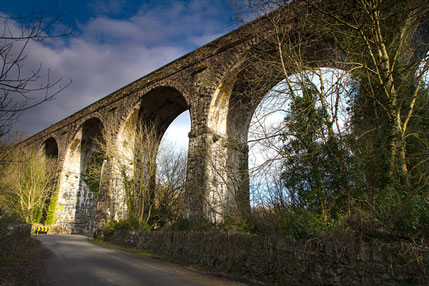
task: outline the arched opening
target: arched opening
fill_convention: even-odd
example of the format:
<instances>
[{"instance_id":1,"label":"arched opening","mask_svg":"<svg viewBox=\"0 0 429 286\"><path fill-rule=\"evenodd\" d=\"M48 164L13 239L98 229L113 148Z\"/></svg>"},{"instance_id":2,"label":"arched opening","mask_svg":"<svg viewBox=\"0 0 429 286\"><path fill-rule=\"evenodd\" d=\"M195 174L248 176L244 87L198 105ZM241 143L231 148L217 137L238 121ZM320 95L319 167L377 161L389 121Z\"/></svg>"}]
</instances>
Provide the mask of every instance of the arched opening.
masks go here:
<instances>
[{"instance_id":1,"label":"arched opening","mask_svg":"<svg viewBox=\"0 0 429 286\"><path fill-rule=\"evenodd\" d=\"M103 151L99 149L99 145L103 140L102 136L103 126L102 122L97 118L91 118L85 122L76 134L69 147L66 154L61 179L60 193L58 202L59 208L57 215L57 220L64 230L74 233L91 233L94 221L96 202L101 180L101 175L104 164L104 158Z\"/></svg>"},{"instance_id":2,"label":"arched opening","mask_svg":"<svg viewBox=\"0 0 429 286\"><path fill-rule=\"evenodd\" d=\"M45 208L44 206L41 222L48 224L54 224L53 218L55 214L55 206L57 194L58 174L58 145L56 140L52 136L43 143L43 153L45 168L46 177L49 178L48 189L49 189L49 193L45 202Z\"/></svg>"},{"instance_id":3,"label":"arched opening","mask_svg":"<svg viewBox=\"0 0 429 286\"><path fill-rule=\"evenodd\" d=\"M350 134L351 114L351 102L353 98L353 87L357 84L353 79L351 74L339 69L327 68L315 68L308 70L304 70L292 75L286 80L282 80L268 92L257 106L252 116L249 128L249 157L250 191L252 205L256 208L275 208L280 212L285 212L292 207L303 207L304 202L317 201L321 213L327 212L329 205L326 194L332 194L336 192L344 194L348 192L347 187L339 184L330 188L330 180L342 181L338 177L347 176L346 172L348 161L347 155L351 152L345 142ZM310 199L310 194L318 199Z\"/></svg>"},{"instance_id":4,"label":"arched opening","mask_svg":"<svg viewBox=\"0 0 429 286\"><path fill-rule=\"evenodd\" d=\"M208 192L206 201L205 212L212 222L224 222L229 219L238 220L246 219L250 212L249 182L248 169L248 146L247 133L253 112L267 90L267 84L254 89L250 80L262 75L258 71L251 68L243 69L242 64L229 74L215 92L210 107L208 122L208 126L212 135L208 152L207 172L208 176Z\"/></svg>"},{"instance_id":5,"label":"arched opening","mask_svg":"<svg viewBox=\"0 0 429 286\"><path fill-rule=\"evenodd\" d=\"M156 158L156 166L155 201L156 213L154 214L153 225L154 228L160 228L167 224L173 223L183 216L185 187L186 179L187 163L189 139L188 135L191 129L191 124L189 111L185 111L176 117L166 130L160 142Z\"/></svg>"},{"instance_id":6,"label":"arched opening","mask_svg":"<svg viewBox=\"0 0 429 286\"><path fill-rule=\"evenodd\" d=\"M213 135L209 159L210 169L209 203L213 213L212 220L221 221L228 217L243 219L250 213L250 207L254 208L260 203L267 203L267 195L278 187L277 196L284 196L284 181L278 180L287 174L282 169L287 158L288 144L293 141L290 133L293 128L290 124L297 112L292 107L301 102L304 94L312 96L311 104L321 118L322 130L316 136L327 138L326 134L331 133L330 138L334 138L339 132L345 132L343 127L350 118L345 118L347 103L351 96L350 91L345 88L351 81L351 75L339 70L318 67L303 70L291 69L287 80L281 69L266 67L262 68L262 63L244 65L241 71L232 74L217 90L211 104L208 125ZM277 179L273 181L275 174Z\"/></svg>"},{"instance_id":7,"label":"arched opening","mask_svg":"<svg viewBox=\"0 0 429 286\"><path fill-rule=\"evenodd\" d=\"M58 145L56 141L53 137L51 137L45 141L43 149L44 149L44 154L46 158L57 160L58 158Z\"/></svg>"},{"instance_id":8,"label":"arched opening","mask_svg":"<svg viewBox=\"0 0 429 286\"><path fill-rule=\"evenodd\" d=\"M118 151L114 157L113 171L114 175L112 202L110 211L112 219L134 219L140 224L146 224L154 228L162 227L171 217L164 216L169 211L165 209L168 196L168 188L163 182L163 175L172 178L169 172L172 165L168 166L164 164L175 162L175 157L165 160L167 152L175 156L174 142L163 140L165 144L159 145L167 129L177 117L179 121L183 121L181 114L188 113L188 105L182 94L174 88L168 87L159 87L149 92L142 97L140 104L131 114L121 128L116 138ZM183 132L187 135L187 131L182 129L180 137L183 145ZM177 128L172 131L175 135L174 141L178 139ZM186 160L180 162L186 166ZM172 196L172 200L178 196Z\"/></svg>"}]
</instances>

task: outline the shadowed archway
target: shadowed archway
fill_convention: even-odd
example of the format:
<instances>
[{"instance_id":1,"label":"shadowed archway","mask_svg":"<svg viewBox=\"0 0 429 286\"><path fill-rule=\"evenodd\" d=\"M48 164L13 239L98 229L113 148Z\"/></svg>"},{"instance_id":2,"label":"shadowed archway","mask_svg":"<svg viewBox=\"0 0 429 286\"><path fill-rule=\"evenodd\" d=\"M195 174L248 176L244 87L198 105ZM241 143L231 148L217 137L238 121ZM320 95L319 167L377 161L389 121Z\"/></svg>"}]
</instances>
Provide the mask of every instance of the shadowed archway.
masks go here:
<instances>
[{"instance_id":1,"label":"shadowed archway","mask_svg":"<svg viewBox=\"0 0 429 286\"><path fill-rule=\"evenodd\" d=\"M182 94L175 88L166 86L162 86L154 89L145 94L141 97L139 105L135 107L127 118L123 123L115 139L116 143L116 148L112 160L113 181L111 183L112 187L111 192L111 201L108 215L114 220L124 219L130 216L134 216L133 212L137 212L139 219L150 216L151 211L150 209L157 194L155 192L156 158L160 142L167 129L177 116L188 110L188 103ZM130 183L127 186L124 182ZM137 196L142 197L137 200Z\"/></svg>"},{"instance_id":2,"label":"shadowed archway","mask_svg":"<svg viewBox=\"0 0 429 286\"><path fill-rule=\"evenodd\" d=\"M61 178L59 200L58 199L59 209L57 212L57 220L66 231L73 233L90 233L92 229L95 213L97 190L92 189L88 179L88 167L90 163L97 159L100 151L97 146L102 138L103 123L99 119L94 117L84 122L81 127L75 135L73 140L68 149L65 158ZM99 173L102 173L100 168Z\"/></svg>"}]
</instances>

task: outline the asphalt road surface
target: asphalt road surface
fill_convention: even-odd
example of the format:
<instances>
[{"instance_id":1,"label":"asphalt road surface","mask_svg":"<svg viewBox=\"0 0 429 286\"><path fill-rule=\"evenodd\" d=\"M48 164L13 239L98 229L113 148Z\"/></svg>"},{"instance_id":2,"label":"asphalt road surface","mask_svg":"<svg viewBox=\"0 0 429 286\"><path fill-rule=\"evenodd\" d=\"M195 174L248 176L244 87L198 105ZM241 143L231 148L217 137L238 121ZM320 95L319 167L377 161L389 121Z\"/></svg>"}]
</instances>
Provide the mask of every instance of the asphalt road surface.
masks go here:
<instances>
[{"instance_id":1,"label":"asphalt road surface","mask_svg":"<svg viewBox=\"0 0 429 286\"><path fill-rule=\"evenodd\" d=\"M175 285L179 286L184 285L188 286L197 285L247 285L241 283L204 275L188 270L181 266L138 255L126 253L122 251L99 246L89 242L86 237L75 235L40 235L35 237L47 248L54 254L47 260L47 267L49 284L62 286L119 285L127 286L140 285Z\"/></svg>"}]
</instances>

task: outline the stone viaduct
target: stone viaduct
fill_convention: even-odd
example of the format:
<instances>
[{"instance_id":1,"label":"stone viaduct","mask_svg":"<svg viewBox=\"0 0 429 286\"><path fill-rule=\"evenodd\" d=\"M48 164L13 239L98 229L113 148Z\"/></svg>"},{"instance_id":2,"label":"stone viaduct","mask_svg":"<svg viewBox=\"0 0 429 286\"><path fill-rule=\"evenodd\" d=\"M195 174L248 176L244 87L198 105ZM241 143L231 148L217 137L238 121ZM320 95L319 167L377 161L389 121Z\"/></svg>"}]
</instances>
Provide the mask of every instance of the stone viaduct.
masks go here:
<instances>
[{"instance_id":1,"label":"stone viaduct","mask_svg":"<svg viewBox=\"0 0 429 286\"><path fill-rule=\"evenodd\" d=\"M215 221L231 212L245 212L249 210L248 155L247 134L252 115L261 98L279 81L275 72L266 73L267 69L261 74L252 63L251 50L260 45L261 40L254 34L255 27L264 33L270 33L266 16L249 24L245 25L214 41L174 61L139 79L20 143L23 146L35 148L48 157L56 159L59 167L58 186L59 197L56 218L58 226L65 232L90 233L106 222L108 218L124 218L124 189L110 180L104 180L108 173L110 177L120 176L113 160L103 163L100 188L96 198L85 183L85 172L88 163L94 155L97 140L106 128L111 129L117 150L129 148L137 140L133 126L146 126L153 124L161 137L172 121L181 113L188 110L191 118L191 130L188 135L189 139L186 179L184 216L189 217L203 215ZM272 78L272 84L266 84L253 94L243 92L249 84L249 78L261 77ZM292 32L299 23L298 17L287 17L292 20L287 24ZM316 43L312 46L311 57L320 57L321 50ZM264 51L267 56L274 51Z\"/></svg>"},{"instance_id":2,"label":"stone viaduct","mask_svg":"<svg viewBox=\"0 0 429 286\"><path fill-rule=\"evenodd\" d=\"M116 218L123 216L120 200L124 195L114 193L108 181L102 181L99 194L97 198L86 188L84 173L87 163L94 154L95 138L99 137L105 127L112 130L119 150L136 139L128 126L154 124L158 133L162 135L174 119L184 111L189 110L191 121L191 130L188 135L189 139L187 170L187 181L185 195L185 217L203 214L214 219L226 212L225 206L238 206L235 199L238 191L227 188L228 181L219 176L219 171L213 169L213 165L222 166L223 172L231 174L240 169L247 170L247 132L253 110L248 108L233 108L234 90L248 50L254 40L245 32L248 26L244 26L170 63L118 90L22 142L21 146L36 148L46 156L57 160L59 168L58 186L59 196L56 217L57 223L64 232L88 233L94 230L94 225L105 224L107 217ZM243 188L243 205L248 207L248 189ZM114 163L109 161L103 172L112 172Z\"/></svg>"}]
</instances>

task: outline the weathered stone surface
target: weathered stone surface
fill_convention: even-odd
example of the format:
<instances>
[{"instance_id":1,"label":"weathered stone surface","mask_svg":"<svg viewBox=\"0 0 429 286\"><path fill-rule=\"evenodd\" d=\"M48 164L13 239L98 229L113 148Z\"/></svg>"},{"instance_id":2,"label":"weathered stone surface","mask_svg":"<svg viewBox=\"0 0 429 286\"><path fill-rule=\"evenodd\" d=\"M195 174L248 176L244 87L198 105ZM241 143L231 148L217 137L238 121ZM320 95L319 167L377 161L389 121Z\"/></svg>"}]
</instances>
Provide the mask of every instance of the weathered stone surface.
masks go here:
<instances>
[{"instance_id":1,"label":"weathered stone surface","mask_svg":"<svg viewBox=\"0 0 429 286\"><path fill-rule=\"evenodd\" d=\"M124 195L119 183L114 184L115 178L103 181L97 199L89 192L84 179L86 165L93 153L95 137L107 128L115 133L118 148L134 139L127 130L127 126L138 118L143 125L149 122L155 123L157 130L162 134L179 114L186 110L190 112L191 126L188 156L186 202L186 216L205 215L217 219L212 210L220 211L236 194L229 194L224 184L215 184L216 177L212 161L220 159L219 164L239 171L239 162L234 161L237 157L236 144L226 144L234 141L233 136L226 133L225 116L220 119L216 117L216 110L223 114L227 113L228 107L227 101L232 91L234 79L250 45L250 41L245 32L246 28L242 27L180 58L124 87L22 142L21 147L35 147L46 156L57 159L60 171L58 182L59 193L56 228L69 233L89 233L105 223L108 218L123 218L126 212L124 205ZM114 162L106 162L103 177L107 174L118 176L114 171ZM213 208L208 208L206 197L213 196ZM219 96L224 98L222 106L217 106ZM246 141L240 141L245 147Z\"/></svg>"},{"instance_id":2,"label":"weathered stone surface","mask_svg":"<svg viewBox=\"0 0 429 286\"><path fill-rule=\"evenodd\" d=\"M252 58L249 54L253 47L257 47L263 40L253 33L257 24L265 34L270 34L267 17L263 17L250 25L246 25L170 63L135 81L35 135L21 143L21 147L35 147L48 157L57 159L60 172L58 182L59 195L57 213L57 227L66 232L92 232L98 229L110 219L121 219L126 215L125 197L114 161L109 159L104 165L100 189L96 197L89 192L84 179L86 166L97 146L94 139L107 128L115 135L116 148L121 149L137 140L128 129L131 123L146 124L153 123L161 136L173 120L185 110L189 110L191 121L187 166L187 180L185 194L185 217L204 215L217 222L226 216L245 215L250 210L247 162L248 158L247 137L251 117L258 103L270 88L279 82L281 72L276 73L275 68L268 74L251 65ZM336 65L325 57L332 57L333 47L327 44L324 50L322 39L304 53L310 63L315 59L324 59L327 67ZM248 94L241 92L247 88L252 79L260 76L268 80L258 89ZM293 33L299 28L299 17L292 12L285 17L292 20L285 25ZM307 1L292 1L298 10L307 6ZM275 49L265 51L263 56L270 55ZM360 254L366 258L369 254L363 249ZM289 75L297 71L290 70Z\"/></svg>"},{"instance_id":3,"label":"weathered stone surface","mask_svg":"<svg viewBox=\"0 0 429 286\"><path fill-rule=\"evenodd\" d=\"M274 285L410 285L429 285L427 260L429 249L419 249L410 243L402 242L389 243L377 240L361 241L357 236L351 235L326 236L299 241L292 241L282 237L264 237L239 233L159 232L116 231L112 233L104 233L104 239L116 243L175 257L190 264L208 266L216 270L231 272L244 277L262 280Z\"/></svg>"},{"instance_id":4,"label":"weathered stone surface","mask_svg":"<svg viewBox=\"0 0 429 286\"><path fill-rule=\"evenodd\" d=\"M0 258L4 257L10 254L15 252L16 250L25 249L28 244L30 240L31 230L31 225L27 224L13 224L11 225L0 225Z\"/></svg>"}]
</instances>

